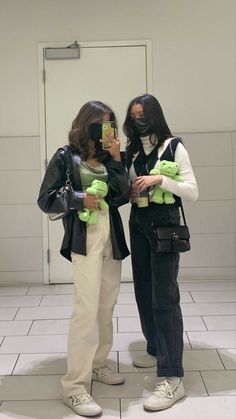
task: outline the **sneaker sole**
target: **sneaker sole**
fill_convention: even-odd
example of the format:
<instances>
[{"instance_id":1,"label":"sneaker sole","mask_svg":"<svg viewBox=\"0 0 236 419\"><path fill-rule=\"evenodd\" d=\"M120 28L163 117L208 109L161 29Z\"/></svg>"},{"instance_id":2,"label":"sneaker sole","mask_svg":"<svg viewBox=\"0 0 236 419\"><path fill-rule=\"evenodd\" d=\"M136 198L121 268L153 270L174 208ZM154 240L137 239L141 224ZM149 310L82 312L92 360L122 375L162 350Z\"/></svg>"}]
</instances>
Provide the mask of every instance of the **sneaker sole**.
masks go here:
<instances>
[{"instance_id":1,"label":"sneaker sole","mask_svg":"<svg viewBox=\"0 0 236 419\"><path fill-rule=\"evenodd\" d=\"M186 396L184 395L181 396L175 401L173 403L166 407L161 407L157 408L153 407L146 407L144 403L144 406L143 404L144 410L151 411L160 411L165 410L171 407L180 400L184 398Z\"/></svg>"},{"instance_id":2,"label":"sneaker sole","mask_svg":"<svg viewBox=\"0 0 236 419\"><path fill-rule=\"evenodd\" d=\"M124 383L125 381L125 379L121 381L122 380L120 380L116 382L111 382L113 383L106 382L102 380L95 378L91 379L94 381L100 382L107 385L119 385Z\"/></svg>"},{"instance_id":3,"label":"sneaker sole","mask_svg":"<svg viewBox=\"0 0 236 419\"><path fill-rule=\"evenodd\" d=\"M63 403L67 406L75 413L78 415L86 417L97 417L101 415L103 411L102 410L101 408L100 412L96 413L88 413L80 412L76 412L70 404L63 400Z\"/></svg>"},{"instance_id":4,"label":"sneaker sole","mask_svg":"<svg viewBox=\"0 0 236 419\"><path fill-rule=\"evenodd\" d=\"M157 361L150 362L150 363L145 365L137 362L133 361L133 365L136 367L141 368L152 368L157 366Z\"/></svg>"}]
</instances>

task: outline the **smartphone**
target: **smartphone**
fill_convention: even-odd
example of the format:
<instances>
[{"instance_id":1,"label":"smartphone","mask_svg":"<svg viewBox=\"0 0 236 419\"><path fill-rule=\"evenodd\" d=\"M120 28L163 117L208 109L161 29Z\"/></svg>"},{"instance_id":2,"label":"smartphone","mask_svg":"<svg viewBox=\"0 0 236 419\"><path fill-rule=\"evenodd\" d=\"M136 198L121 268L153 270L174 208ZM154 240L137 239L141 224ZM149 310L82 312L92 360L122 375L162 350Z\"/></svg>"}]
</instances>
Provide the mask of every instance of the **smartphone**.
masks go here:
<instances>
[{"instance_id":1,"label":"smartphone","mask_svg":"<svg viewBox=\"0 0 236 419\"><path fill-rule=\"evenodd\" d=\"M115 123L112 121L108 121L110 122L103 122L102 125L102 146L104 149L110 147L110 143L111 141L109 137L110 136L114 138L115 138Z\"/></svg>"}]
</instances>

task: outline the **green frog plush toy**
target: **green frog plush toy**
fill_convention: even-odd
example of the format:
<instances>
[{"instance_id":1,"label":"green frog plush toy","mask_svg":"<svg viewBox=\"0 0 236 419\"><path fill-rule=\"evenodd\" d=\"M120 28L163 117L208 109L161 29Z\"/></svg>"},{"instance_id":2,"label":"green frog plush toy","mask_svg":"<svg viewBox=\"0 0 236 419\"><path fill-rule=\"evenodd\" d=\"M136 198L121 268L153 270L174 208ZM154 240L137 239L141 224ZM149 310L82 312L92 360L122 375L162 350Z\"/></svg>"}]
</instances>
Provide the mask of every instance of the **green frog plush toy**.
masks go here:
<instances>
[{"instance_id":1,"label":"green frog plush toy","mask_svg":"<svg viewBox=\"0 0 236 419\"><path fill-rule=\"evenodd\" d=\"M102 199L99 199L99 203L98 205L100 210L106 210L108 209L108 205L103 198L107 195L108 191L108 187L106 183L102 181L95 179L92 183L90 187L87 188L86 192L89 194L93 195L97 195L97 196ZM96 210L90 209L85 208L83 211L78 212L80 220L88 223L89 224L96 224L98 221L97 208Z\"/></svg>"},{"instance_id":2,"label":"green frog plush toy","mask_svg":"<svg viewBox=\"0 0 236 419\"><path fill-rule=\"evenodd\" d=\"M178 181L183 181L183 177L182 177L177 174L178 172L178 164L175 162L164 160L162 160L159 165L158 168L153 168L150 172L151 175L164 175ZM152 196L152 202L159 204L165 203L166 204L173 204L175 201L173 194L161 188L160 186L156 185Z\"/></svg>"}]
</instances>

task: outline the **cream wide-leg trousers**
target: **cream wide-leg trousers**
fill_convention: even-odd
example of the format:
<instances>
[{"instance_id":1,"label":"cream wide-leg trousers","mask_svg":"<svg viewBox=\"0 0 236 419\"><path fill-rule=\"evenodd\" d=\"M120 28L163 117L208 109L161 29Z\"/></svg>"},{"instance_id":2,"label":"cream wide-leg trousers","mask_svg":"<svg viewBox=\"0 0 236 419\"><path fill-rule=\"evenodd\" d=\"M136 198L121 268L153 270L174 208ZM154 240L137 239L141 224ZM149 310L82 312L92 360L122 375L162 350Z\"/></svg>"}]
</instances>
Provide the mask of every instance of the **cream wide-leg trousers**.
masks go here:
<instances>
[{"instance_id":1,"label":"cream wide-leg trousers","mask_svg":"<svg viewBox=\"0 0 236 419\"><path fill-rule=\"evenodd\" d=\"M98 211L98 224L87 226L87 256L79 255L72 252L72 259L74 276L73 309L69 327L68 348L68 371L66 375L62 377L62 382L63 396L66 397L79 394L85 391L90 392L90 387L93 369L103 366L111 349L113 341L113 335L112 320L113 312L120 286L121 268L121 261L113 260L110 232L110 228L109 215L108 211Z\"/></svg>"}]
</instances>

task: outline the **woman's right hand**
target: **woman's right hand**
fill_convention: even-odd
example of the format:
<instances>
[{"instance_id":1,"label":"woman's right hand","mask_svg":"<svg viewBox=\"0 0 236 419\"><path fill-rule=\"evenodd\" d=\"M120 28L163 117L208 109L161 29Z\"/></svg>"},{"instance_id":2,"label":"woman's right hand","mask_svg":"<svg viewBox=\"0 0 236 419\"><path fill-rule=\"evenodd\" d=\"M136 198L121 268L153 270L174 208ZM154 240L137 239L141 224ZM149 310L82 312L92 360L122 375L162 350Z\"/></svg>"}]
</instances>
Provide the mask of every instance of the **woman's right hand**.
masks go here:
<instances>
[{"instance_id":1,"label":"woman's right hand","mask_svg":"<svg viewBox=\"0 0 236 419\"><path fill-rule=\"evenodd\" d=\"M84 208L93 209L98 209L99 199L97 195L89 195L91 194L84 193L83 202Z\"/></svg>"}]
</instances>

